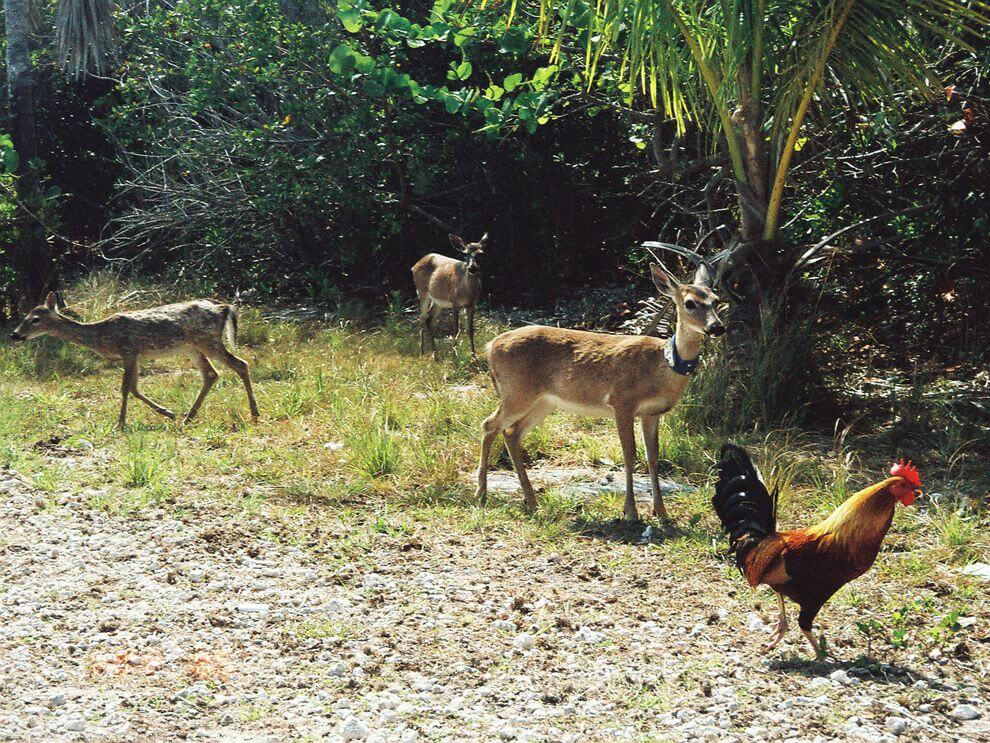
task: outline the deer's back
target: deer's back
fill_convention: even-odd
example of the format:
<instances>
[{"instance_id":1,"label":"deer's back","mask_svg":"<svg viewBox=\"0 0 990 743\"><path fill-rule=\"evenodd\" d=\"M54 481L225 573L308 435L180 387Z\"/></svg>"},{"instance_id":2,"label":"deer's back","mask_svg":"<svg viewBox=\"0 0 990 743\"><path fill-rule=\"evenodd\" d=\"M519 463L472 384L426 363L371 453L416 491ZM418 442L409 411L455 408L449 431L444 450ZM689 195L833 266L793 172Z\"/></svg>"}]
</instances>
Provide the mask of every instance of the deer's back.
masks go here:
<instances>
[{"instance_id":1,"label":"deer's back","mask_svg":"<svg viewBox=\"0 0 990 743\"><path fill-rule=\"evenodd\" d=\"M637 401L637 412L662 412L673 405L683 388L680 380L674 378L664 359L664 341L651 337L608 334L541 326L528 326L506 332L495 338L488 347L489 364L502 396L511 395L547 398L557 406L581 413L608 413L618 400Z\"/></svg>"},{"instance_id":2,"label":"deer's back","mask_svg":"<svg viewBox=\"0 0 990 743\"><path fill-rule=\"evenodd\" d=\"M194 348L221 338L230 306L206 300L195 300L116 314L101 323L107 339L107 345L120 350L122 354L152 356L178 352L190 347Z\"/></svg>"}]
</instances>

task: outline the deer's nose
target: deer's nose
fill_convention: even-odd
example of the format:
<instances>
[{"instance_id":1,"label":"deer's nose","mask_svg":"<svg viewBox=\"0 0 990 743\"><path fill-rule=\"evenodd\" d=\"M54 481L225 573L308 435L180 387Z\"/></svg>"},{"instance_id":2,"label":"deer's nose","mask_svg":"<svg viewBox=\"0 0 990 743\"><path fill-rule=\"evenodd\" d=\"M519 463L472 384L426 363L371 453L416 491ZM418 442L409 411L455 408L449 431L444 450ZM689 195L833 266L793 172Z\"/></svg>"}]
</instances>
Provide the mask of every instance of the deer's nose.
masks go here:
<instances>
[{"instance_id":1,"label":"deer's nose","mask_svg":"<svg viewBox=\"0 0 990 743\"><path fill-rule=\"evenodd\" d=\"M724 334L726 330L724 326L721 322L716 322L711 324L706 327L706 332L709 336L716 337L720 336Z\"/></svg>"},{"instance_id":2,"label":"deer's nose","mask_svg":"<svg viewBox=\"0 0 990 743\"><path fill-rule=\"evenodd\" d=\"M20 341L25 340L24 336L20 334L16 331L12 331L10 335L11 339L16 341Z\"/></svg>"}]
</instances>

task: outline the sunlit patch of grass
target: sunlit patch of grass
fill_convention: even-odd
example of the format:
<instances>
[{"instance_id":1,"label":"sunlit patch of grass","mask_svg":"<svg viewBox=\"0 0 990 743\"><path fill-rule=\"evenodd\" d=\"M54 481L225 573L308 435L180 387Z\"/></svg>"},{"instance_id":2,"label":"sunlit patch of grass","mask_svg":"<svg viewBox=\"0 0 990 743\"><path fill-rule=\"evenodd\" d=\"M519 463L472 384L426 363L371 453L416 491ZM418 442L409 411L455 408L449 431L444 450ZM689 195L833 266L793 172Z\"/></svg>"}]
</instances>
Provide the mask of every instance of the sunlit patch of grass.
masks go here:
<instances>
[{"instance_id":1,"label":"sunlit patch of grass","mask_svg":"<svg viewBox=\"0 0 990 743\"><path fill-rule=\"evenodd\" d=\"M358 474L374 479L383 478L397 473L401 465L401 448L397 433L386 420L372 420L349 435L347 439L350 464Z\"/></svg>"},{"instance_id":2,"label":"sunlit patch of grass","mask_svg":"<svg viewBox=\"0 0 990 743\"><path fill-rule=\"evenodd\" d=\"M933 504L929 509L930 519L940 544L949 554L953 562L964 564L969 561L979 557L979 536L977 532L976 516L962 508L952 509L951 507Z\"/></svg>"}]
</instances>

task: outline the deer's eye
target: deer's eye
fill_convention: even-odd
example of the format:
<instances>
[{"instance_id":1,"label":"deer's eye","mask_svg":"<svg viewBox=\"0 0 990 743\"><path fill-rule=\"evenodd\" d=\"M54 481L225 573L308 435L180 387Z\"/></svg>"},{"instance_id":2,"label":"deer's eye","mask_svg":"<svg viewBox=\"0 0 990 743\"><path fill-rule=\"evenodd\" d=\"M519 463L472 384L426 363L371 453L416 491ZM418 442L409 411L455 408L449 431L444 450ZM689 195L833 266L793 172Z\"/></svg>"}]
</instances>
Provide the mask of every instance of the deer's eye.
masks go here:
<instances>
[{"instance_id":1,"label":"deer's eye","mask_svg":"<svg viewBox=\"0 0 990 743\"><path fill-rule=\"evenodd\" d=\"M686 309L691 310L695 310L697 306L696 301L689 299L684 303Z\"/></svg>"}]
</instances>

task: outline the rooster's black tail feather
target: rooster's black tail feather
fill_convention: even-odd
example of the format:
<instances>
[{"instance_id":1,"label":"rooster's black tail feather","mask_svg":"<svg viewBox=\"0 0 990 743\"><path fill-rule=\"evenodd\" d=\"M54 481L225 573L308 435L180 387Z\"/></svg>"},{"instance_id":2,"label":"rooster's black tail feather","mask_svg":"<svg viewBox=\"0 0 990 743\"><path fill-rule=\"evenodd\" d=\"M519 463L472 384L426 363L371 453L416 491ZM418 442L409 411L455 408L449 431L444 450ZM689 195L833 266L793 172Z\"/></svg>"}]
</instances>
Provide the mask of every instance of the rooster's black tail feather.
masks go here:
<instances>
[{"instance_id":1,"label":"rooster's black tail feather","mask_svg":"<svg viewBox=\"0 0 990 743\"><path fill-rule=\"evenodd\" d=\"M760 472L744 447L727 442L722 446L718 468L718 477L712 503L725 531L729 533L730 549L737 552L737 560L741 566L744 556L752 546L776 531L777 489L771 494L768 490Z\"/></svg>"}]
</instances>

